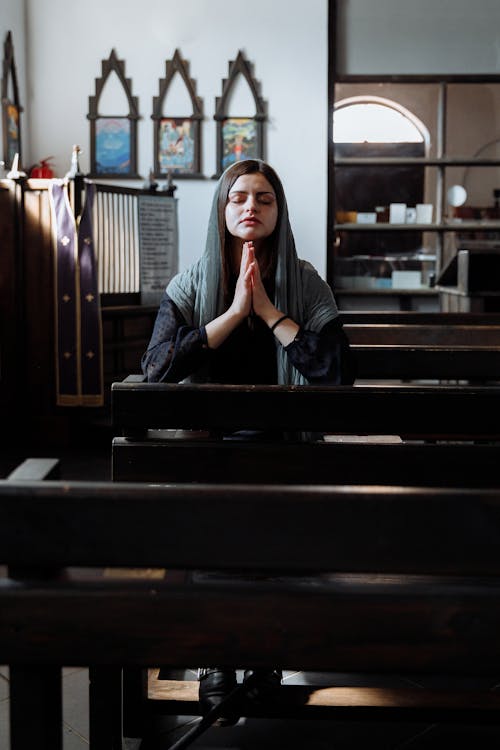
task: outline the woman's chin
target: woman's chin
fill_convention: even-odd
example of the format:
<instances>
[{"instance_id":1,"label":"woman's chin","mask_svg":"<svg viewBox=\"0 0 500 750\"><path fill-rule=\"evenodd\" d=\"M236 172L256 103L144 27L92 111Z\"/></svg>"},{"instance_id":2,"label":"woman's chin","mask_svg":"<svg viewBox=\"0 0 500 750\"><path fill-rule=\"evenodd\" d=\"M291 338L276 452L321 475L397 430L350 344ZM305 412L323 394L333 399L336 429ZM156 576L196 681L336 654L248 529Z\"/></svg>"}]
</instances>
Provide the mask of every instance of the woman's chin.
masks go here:
<instances>
[{"instance_id":1,"label":"woman's chin","mask_svg":"<svg viewBox=\"0 0 500 750\"><path fill-rule=\"evenodd\" d=\"M266 237L259 228L254 227L250 227L238 232L237 236L244 242L251 242L257 243Z\"/></svg>"}]
</instances>

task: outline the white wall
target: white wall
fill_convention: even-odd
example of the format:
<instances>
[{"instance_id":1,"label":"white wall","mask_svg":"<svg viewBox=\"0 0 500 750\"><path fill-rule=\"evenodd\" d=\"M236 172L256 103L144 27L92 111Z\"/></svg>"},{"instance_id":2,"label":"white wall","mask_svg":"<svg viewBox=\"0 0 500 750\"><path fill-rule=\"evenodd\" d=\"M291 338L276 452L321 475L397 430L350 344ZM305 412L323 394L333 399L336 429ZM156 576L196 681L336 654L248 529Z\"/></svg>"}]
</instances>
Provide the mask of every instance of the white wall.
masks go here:
<instances>
[{"instance_id":1,"label":"white wall","mask_svg":"<svg viewBox=\"0 0 500 750\"><path fill-rule=\"evenodd\" d=\"M101 60L108 58L112 48L125 63L126 76L132 79L133 94L139 97L139 171L145 178L153 166L153 145L152 98L158 94L159 79L165 76L165 61L172 58L176 47L190 64L190 73L204 102L203 145L203 173L210 178L216 169L215 97L221 94L222 79L228 76L228 60L234 60L240 48L254 67L254 76L261 84L261 93L268 105L267 145L266 157L282 177L288 198L292 224L300 255L310 260L324 275L326 238L327 76L327 0L315 0L306 5L300 0L255 0L250 4L214 0L98 0L27 0L31 92L29 101L32 130L30 160L35 161L54 154L57 174L63 175L69 167L72 145L77 142L84 151L80 162L84 172L90 168L88 97L95 93L95 79L101 75ZM210 180L176 180L179 203L181 268L199 256L202 249L214 182Z\"/></svg>"},{"instance_id":2,"label":"white wall","mask_svg":"<svg viewBox=\"0 0 500 750\"><path fill-rule=\"evenodd\" d=\"M300 255L312 261L323 275L326 267L327 111L327 0L254 0L251 4L219 0L0 0L0 32L13 31L22 103L24 107L23 130L24 164L29 164L54 154L57 173L62 176L68 169L73 142L83 146L82 169L89 170L88 97L94 93L94 80L101 75L101 60L108 57L113 46L125 65L143 117L139 124L139 170L145 177L153 164L152 98L158 94L158 81L165 75L165 60L172 57L176 47L190 63L191 76L197 83L197 93L204 99L203 148L203 172L208 178L214 173L216 151L214 113L215 97L221 94L221 80L228 75L228 64L241 48L252 63L270 114L267 129L267 158L281 174L288 197L292 223ZM500 72L500 4L499 0L339 0L339 69L350 73ZM214 184L209 180L178 180L181 267L198 257L203 245L207 217ZM27 23L26 54L23 33L25 4ZM23 79L26 60L28 91Z\"/></svg>"},{"instance_id":3,"label":"white wall","mask_svg":"<svg viewBox=\"0 0 500 750\"><path fill-rule=\"evenodd\" d=\"M338 0L339 14L339 68L342 72L366 74L447 73L500 73L500 2L496 0L399 0Z\"/></svg>"}]
</instances>

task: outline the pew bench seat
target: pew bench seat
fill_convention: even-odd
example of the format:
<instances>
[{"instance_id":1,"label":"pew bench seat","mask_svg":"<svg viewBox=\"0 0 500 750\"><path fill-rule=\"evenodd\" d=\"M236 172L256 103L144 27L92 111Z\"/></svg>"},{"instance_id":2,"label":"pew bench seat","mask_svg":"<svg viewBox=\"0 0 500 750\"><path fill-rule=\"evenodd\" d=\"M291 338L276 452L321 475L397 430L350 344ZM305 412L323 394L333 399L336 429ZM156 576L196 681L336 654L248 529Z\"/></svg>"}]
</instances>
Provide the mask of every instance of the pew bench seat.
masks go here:
<instances>
[{"instance_id":1,"label":"pew bench seat","mask_svg":"<svg viewBox=\"0 0 500 750\"><path fill-rule=\"evenodd\" d=\"M372 683L367 685L334 685L326 687L312 683L304 684L288 684L286 677L281 687L270 689L269 700L264 704L247 703L245 714L248 718L277 718L349 721L362 719L370 721L387 721L395 717L418 721L455 721L460 717L462 721L497 722L494 713L500 711L500 692L493 689L484 689L480 694L477 690L460 688L449 690L425 687L406 687L402 686L382 687L375 682L372 675L372 679L360 677L358 681ZM170 679L160 677L160 669L150 669L148 676L148 696L149 710L154 714L188 716L200 715L197 680ZM341 676L337 676L337 681L342 682ZM332 683L337 675L332 674Z\"/></svg>"},{"instance_id":2,"label":"pew bench seat","mask_svg":"<svg viewBox=\"0 0 500 750\"><path fill-rule=\"evenodd\" d=\"M161 663L169 669L214 665L371 675L370 684L344 685L341 679L324 691L309 686L312 704L303 705L305 691L285 687L277 709L287 715L325 715L363 720L368 716L445 721L499 722L498 699L494 688L500 674L500 564L499 559L500 493L498 489L377 486L204 485L47 481L0 481L0 561L8 565L8 575L0 581L0 663L10 664L13 747L36 746L60 750L60 666L91 666L92 733L105 743L109 738L146 736L151 718L169 703L160 693L143 695L139 706L121 705L122 667L143 673ZM423 689L392 689L387 680L405 675L419 675ZM123 573L128 569L156 570L154 577ZM179 711L180 696L173 688L171 710ZM184 708L193 712L193 686ZM95 573L102 566L120 575ZM33 713L33 688L37 693L37 711ZM29 709L37 721L25 722ZM51 742L40 743L41 734Z\"/></svg>"}]
</instances>

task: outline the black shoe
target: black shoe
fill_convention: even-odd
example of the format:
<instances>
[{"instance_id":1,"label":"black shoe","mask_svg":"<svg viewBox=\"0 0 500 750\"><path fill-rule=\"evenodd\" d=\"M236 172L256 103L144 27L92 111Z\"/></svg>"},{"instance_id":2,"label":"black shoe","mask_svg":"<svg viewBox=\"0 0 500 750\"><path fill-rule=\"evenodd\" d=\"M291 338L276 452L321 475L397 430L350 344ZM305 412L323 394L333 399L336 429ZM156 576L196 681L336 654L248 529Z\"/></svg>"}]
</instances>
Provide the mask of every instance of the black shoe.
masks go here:
<instances>
[{"instance_id":1,"label":"black shoe","mask_svg":"<svg viewBox=\"0 0 500 750\"><path fill-rule=\"evenodd\" d=\"M199 670L199 701L202 714L205 715L212 709L223 701L237 686L236 675L235 670L231 670L215 668L207 668ZM228 711L225 711L223 716L219 717L215 723L218 726L230 726L236 724L240 717L237 712L228 707Z\"/></svg>"},{"instance_id":2,"label":"black shoe","mask_svg":"<svg viewBox=\"0 0 500 750\"><path fill-rule=\"evenodd\" d=\"M282 671L277 669L271 670L258 669L254 670L246 670L244 673L244 683L249 682L249 689L245 697L254 705L263 705L268 699L273 690L281 685L282 675Z\"/></svg>"}]
</instances>

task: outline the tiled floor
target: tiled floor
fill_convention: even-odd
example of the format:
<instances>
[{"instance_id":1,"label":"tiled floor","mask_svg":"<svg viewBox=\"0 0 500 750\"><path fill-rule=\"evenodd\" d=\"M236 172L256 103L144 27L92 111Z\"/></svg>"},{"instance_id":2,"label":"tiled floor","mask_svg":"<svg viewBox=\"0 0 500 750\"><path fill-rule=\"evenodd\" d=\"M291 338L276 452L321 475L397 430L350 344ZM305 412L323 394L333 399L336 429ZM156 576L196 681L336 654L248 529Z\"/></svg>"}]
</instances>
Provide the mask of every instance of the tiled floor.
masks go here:
<instances>
[{"instance_id":1,"label":"tiled floor","mask_svg":"<svg viewBox=\"0 0 500 750\"><path fill-rule=\"evenodd\" d=\"M500 726L435 725L402 723L321 721L241 719L236 726L229 728L212 728L198 738L192 746L193 750L224 748L228 750L319 750L423 750L468 748L472 750L495 748L500 746ZM88 671L82 668L66 668L63 672L63 690L64 750L83 750L89 746L88 717ZM96 444L91 454L75 449L30 452L32 456L60 456L62 460L61 470L62 478L73 479L110 479L110 448L101 442ZM158 718L151 740L141 745L141 750L166 750L199 720L195 717ZM9 749L9 696L8 669L0 666L0 750ZM332 684L332 675L296 673L285 673L285 680L299 683ZM0 454L0 476L4 477L24 456L4 450ZM344 675L336 675L334 684L359 684L360 678ZM128 738L123 746L128 750L138 750L138 740ZM186 673L186 679L195 679L195 673L190 671ZM407 678L401 678L402 684L411 685Z\"/></svg>"},{"instance_id":2,"label":"tiled floor","mask_svg":"<svg viewBox=\"0 0 500 750\"><path fill-rule=\"evenodd\" d=\"M64 750L88 750L88 722L87 718L88 698L88 673L86 669L80 668L68 668L63 670L63 734ZM0 749L5 750L9 747L9 708L8 685L8 667L0 667Z\"/></svg>"}]
</instances>

